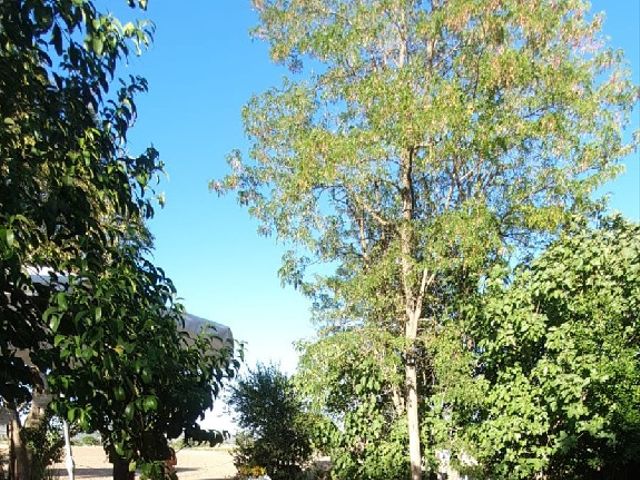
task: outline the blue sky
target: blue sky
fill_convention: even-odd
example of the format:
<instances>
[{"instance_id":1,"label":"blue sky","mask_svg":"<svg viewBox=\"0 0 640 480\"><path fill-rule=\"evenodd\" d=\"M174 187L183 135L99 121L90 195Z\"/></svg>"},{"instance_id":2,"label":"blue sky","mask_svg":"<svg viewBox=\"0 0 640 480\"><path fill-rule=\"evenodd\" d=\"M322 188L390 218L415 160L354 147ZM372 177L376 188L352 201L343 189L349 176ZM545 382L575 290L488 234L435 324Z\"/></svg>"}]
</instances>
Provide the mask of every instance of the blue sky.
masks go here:
<instances>
[{"instance_id":1,"label":"blue sky","mask_svg":"<svg viewBox=\"0 0 640 480\"><path fill-rule=\"evenodd\" d=\"M159 187L166 195L167 205L158 212L150 227L156 238L155 260L174 281L188 310L195 314L229 325L237 338L247 342L248 363L253 364L256 360L280 362L289 372L294 368L296 356L292 346L294 340L312 335L307 301L291 288L282 288L277 275L282 252L273 239L257 236L257 225L231 196L220 198L207 190L210 179L221 178L227 171L225 156L234 148L244 149L247 145L240 119L241 108L251 96L279 83L286 70L270 63L266 46L250 39L248 31L255 21L249 2L234 0L171 2L152 0L149 4L148 16L157 26L154 44L142 57L131 62L130 70L149 78L150 91L138 100L139 119L131 137L131 151L135 152L152 142L160 151L169 176Z\"/></svg>"},{"instance_id":2,"label":"blue sky","mask_svg":"<svg viewBox=\"0 0 640 480\"><path fill-rule=\"evenodd\" d=\"M251 95L278 84L286 73L284 68L270 63L265 44L250 39L248 30L257 21L248 0L194 0L187 2L151 0L147 16L157 24L155 43L141 58L132 60L128 70L145 76L149 80L150 92L138 99L139 120L131 136L130 150L136 153L152 142L159 150L170 175L159 187L166 193L167 206L158 212L150 227L156 238L155 260L174 281L189 312L229 325L237 338L248 342L248 363L273 360L292 372L296 356L291 344L294 340L313 335L307 300L290 288L281 288L277 273L282 251L273 238L260 237L256 232L257 225L232 197L219 198L207 189L208 180L222 177L227 171L225 155L234 148L246 149L247 143L242 130L240 111ZM614 46L624 49L633 70L634 83L639 84L640 4L637 0L593 1L595 11L604 10L607 14L604 29ZM627 158L627 172L604 189L612 194L611 207L638 221L640 217L640 176L637 154ZM108 3L118 15L126 11L123 0ZM638 129L640 117L636 108L633 124Z\"/></svg>"}]
</instances>

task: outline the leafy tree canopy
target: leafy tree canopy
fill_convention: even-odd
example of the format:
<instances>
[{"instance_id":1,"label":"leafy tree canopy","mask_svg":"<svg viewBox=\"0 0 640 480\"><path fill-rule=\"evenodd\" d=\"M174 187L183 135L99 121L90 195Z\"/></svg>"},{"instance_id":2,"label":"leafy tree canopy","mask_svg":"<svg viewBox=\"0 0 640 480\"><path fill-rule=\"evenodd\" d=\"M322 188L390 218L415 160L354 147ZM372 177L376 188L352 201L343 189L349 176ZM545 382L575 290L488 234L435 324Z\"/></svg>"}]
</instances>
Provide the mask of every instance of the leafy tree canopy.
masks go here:
<instances>
[{"instance_id":1,"label":"leafy tree canopy","mask_svg":"<svg viewBox=\"0 0 640 480\"><path fill-rule=\"evenodd\" d=\"M603 219L598 228L590 228L582 222L572 227L530 266L517 269L512 281L505 283L504 274L495 275L490 282L480 313L474 320L478 342L478 367L486 393L471 422L470 439L485 474L491 478L531 478L539 474L549 478L622 478L638 469L640 450L640 362L638 355L640 341L640 226L616 217Z\"/></svg>"},{"instance_id":2,"label":"leafy tree canopy","mask_svg":"<svg viewBox=\"0 0 640 480\"><path fill-rule=\"evenodd\" d=\"M178 330L185 312L175 299L175 289L165 273L146 259L153 240L144 222L153 215L156 198L153 187L164 167L153 146L136 156L127 150L127 135L136 118L135 95L147 90L147 82L139 76L119 77L118 67L133 52L139 53L150 41L154 26L146 21L122 23L111 14L102 12L89 0L26 0L0 3L0 259L0 404L14 408L29 399L31 390L43 381L16 353L27 350L38 373L46 373L57 412L88 430L98 429L113 460L127 471L131 460L145 462L166 458L166 438L184 433L198 440L221 441L220 432L201 432L195 421L211 404L223 378L234 373L229 348L213 349L211 334L188 340ZM146 0L127 1L132 8L146 8ZM29 478L25 469L16 478Z\"/></svg>"},{"instance_id":3,"label":"leafy tree canopy","mask_svg":"<svg viewBox=\"0 0 640 480\"><path fill-rule=\"evenodd\" d=\"M609 49L599 33L602 17L590 15L586 0L491 1L469 0L393 0L374 2L355 0L255 0L261 21L253 33L268 42L274 61L285 63L294 73L280 85L252 98L242 114L252 147L245 158L237 151L230 155L231 174L210 186L221 192L233 190L252 215L260 220L263 233L273 233L293 247L284 260L280 275L313 297L319 322L332 331L372 325L406 339L400 354L405 368L404 398L409 431L412 480L422 478L418 391L429 391L420 382L434 377L420 370L419 352L426 352L424 338L438 337L441 319L454 313L457 300L476 293L478 282L496 264L556 233L572 214L597 209L590 197L592 190L617 172L617 161L631 150L621 136L638 95L620 53ZM320 275L308 275L307 268L320 262L330 265Z\"/></svg>"},{"instance_id":4,"label":"leafy tree canopy","mask_svg":"<svg viewBox=\"0 0 640 480\"><path fill-rule=\"evenodd\" d=\"M408 471L406 453L408 438L403 414L402 395L403 376L402 365L397 352L402 350L403 344L402 340L375 330L356 329L334 334L317 342L300 345L302 354L295 380L296 387L316 421L310 425L315 447L330 456L332 463L332 474L334 478L359 480L372 479L406 479Z\"/></svg>"},{"instance_id":5,"label":"leafy tree canopy","mask_svg":"<svg viewBox=\"0 0 640 480\"><path fill-rule=\"evenodd\" d=\"M0 252L2 256L2 305L0 345L3 361L20 363L11 356L15 348L35 349L49 333L41 318L45 305L37 305L41 298L48 302L47 290L56 290L59 283L57 277L33 286L31 273L76 275L81 269L97 269L109 258L110 250L127 241L149 242L142 221L153 213L150 198L145 195L146 184L162 167L156 151L151 148L140 156L132 157L125 153L127 131L135 117L134 93L146 90L146 82L138 76L123 80L115 93L108 95L118 61L127 55L131 47L145 45L149 40L148 24L121 24L113 17L99 13L91 2L44 1L4 2L0 6L0 52L2 64L0 83L2 128L0 132L0 169L3 185L0 191Z\"/></svg>"},{"instance_id":6,"label":"leafy tree canopy","mask_svg":"<svg viewBox=\"0 0 640 480\"><path fill-rule=\"evenodd\" d=\"M235 455L235 462L238 467L263 467L274 480L292 480L301 476L303 463L310 458L311 446L309 434L309 417L303 413L302 404L297 396L291 379L274 366L258 364L255 370L249 370L246 376L240 378L232 390L230 403L236 411L238 424L244 429L238 440L239 448Z\"/></svg>"}]
</instances>

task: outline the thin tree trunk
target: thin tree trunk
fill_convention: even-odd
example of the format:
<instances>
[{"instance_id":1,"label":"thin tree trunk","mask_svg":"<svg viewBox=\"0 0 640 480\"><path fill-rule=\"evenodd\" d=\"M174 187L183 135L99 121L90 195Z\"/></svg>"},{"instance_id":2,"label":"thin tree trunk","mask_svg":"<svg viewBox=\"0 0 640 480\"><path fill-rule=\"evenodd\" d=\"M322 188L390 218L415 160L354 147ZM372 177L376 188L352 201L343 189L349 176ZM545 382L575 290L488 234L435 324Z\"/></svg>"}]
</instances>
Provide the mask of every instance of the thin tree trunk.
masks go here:
<instances>
[{"instance_id":1,"label":"thin tree trunk","mask_svg":"<svg viewBox=\"0 0 640 480\"><path fill-rule=\"evenodd\" d=\"M8 410L11 412L10 435L10 455L11 463L10 470L12 474L11 480L30 480L30 465L28 452L26 446L22 440L21 434L22 428L17 410L12 406L8 406Z\"/></svg>"},{"instance_id":2,"label":"thin tree trunk","mask_svg":"<svg viewBox=\"0 0 640 480\"><path fill-rule=\"evenodd\" d=\"M411 470L411 480L421 480L422 476L422 461L420 435L418 405L417 382L417 371L416 364L413 352L409 352L406 359L405 372L406 405L409 439L409 443ZM408 322L405 336L410 346L414 344L417 336L417 320Z\"/></svg>"},{"instance_id":3,"label":"thin tree trunk","mask_svg":"<svg viewBox=\"0 0 640 480\"><path fill-rule=\"evenodd\" d=\"M414 351L418 328L418 320L421 314L421 293L415 288L412 279L414 271L413 263L415 250L412 220L413 220L415 207L412 174L413 151L409 150L402 159L400 173L402 202L403 206L403 224L400 229L401 251L402 282L405 299L405 338L407 346L405 362L405 399L409 440L409 449L411 469L411 480L422 480L422 460L419 421L417 383L417 370Z\"/></svg>"}]
</instances>

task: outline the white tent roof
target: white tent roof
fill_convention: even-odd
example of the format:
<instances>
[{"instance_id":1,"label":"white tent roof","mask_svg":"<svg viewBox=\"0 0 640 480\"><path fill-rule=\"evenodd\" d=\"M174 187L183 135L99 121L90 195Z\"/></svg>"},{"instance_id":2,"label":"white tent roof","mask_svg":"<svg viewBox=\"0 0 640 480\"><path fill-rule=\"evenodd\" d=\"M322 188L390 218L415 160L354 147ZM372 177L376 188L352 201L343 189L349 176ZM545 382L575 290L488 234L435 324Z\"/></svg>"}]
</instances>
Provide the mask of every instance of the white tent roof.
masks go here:
<instances>
[{"instance_id":1,"label":"white tent roof","mask_svg":"<svg viewBox=\"0 0 640 480\"><path fill-rule=\"evenodd\" d=\"M225 346L233 348L233 335L231 330L228 326L191 314L187 313L184 318L184 330L192 336L196 336L203 332L211 334L214 338L212 345L213 348L219 349Z\"/></svg>"}]
</instances>

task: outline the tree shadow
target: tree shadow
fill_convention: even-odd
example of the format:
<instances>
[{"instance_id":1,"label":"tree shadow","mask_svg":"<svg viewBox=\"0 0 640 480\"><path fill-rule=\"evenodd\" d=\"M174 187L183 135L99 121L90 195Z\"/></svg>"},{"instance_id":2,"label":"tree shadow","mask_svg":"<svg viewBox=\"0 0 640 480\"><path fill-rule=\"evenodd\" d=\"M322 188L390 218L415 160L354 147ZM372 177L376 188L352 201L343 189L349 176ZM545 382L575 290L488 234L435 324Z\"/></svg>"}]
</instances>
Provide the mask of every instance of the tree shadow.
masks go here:
<instances>
[{"instance_id":1,"label":"tree shadow","mask_svg":"<svg viewBox=\"0 0 640 480\"><path fill-rule=\"evenodd\" d=\"M75 469L75 478L87 478L91 477L96 478L112 478L113 472L112 468L101 468L81 467ZM52 469L52 472L55 478L67 478L67 470L63 468Z\"/></svg>"},{"instance_id":2,"label":"tree shadow","mask_svg":"<svg viewBox=\"0 0 640 480\"><path fill-rule=\"evenodd\" d=\"M108 479L112 478L113 472L112 467L103 468L81 467L77 467L75 470L75 477L79 479L84 478ZM66 478L67 474L67 470L63 468L56 468L51 471L55 478ZM177 473L195 471L199 469L186 467L177 467ZM210 480L226 480L224 479L207 479Z\"/></svg>"}]
</instances>

